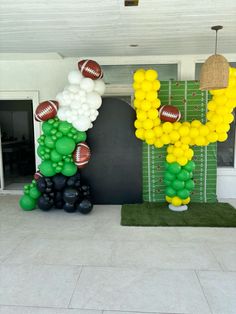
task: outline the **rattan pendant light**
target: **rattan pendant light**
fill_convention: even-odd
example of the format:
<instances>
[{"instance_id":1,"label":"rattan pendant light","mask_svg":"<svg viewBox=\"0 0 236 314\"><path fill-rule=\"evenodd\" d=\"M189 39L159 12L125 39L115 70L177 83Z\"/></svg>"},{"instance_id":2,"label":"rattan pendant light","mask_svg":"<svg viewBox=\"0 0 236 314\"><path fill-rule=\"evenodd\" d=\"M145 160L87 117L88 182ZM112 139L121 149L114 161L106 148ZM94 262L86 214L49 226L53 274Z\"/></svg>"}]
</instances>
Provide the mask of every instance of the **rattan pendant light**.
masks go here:
<instances>
[{"instance_id":1,"label":"rattan pendant light","mask_svg":"<svg viewBox=\"0 0 236 314\"><path fill-rule=\"evenodd\" d=\"M200 90L210 90L226 88L228 86L229 72L229 64L225 57L221 55L217 54L217 34L218 30L222 29L224 27L218 25L216 26L211 27L211 29L216 31L215 50L215 54L209 57L202 66L201 68L200 77Z\"/></svg>"}]
</instances>

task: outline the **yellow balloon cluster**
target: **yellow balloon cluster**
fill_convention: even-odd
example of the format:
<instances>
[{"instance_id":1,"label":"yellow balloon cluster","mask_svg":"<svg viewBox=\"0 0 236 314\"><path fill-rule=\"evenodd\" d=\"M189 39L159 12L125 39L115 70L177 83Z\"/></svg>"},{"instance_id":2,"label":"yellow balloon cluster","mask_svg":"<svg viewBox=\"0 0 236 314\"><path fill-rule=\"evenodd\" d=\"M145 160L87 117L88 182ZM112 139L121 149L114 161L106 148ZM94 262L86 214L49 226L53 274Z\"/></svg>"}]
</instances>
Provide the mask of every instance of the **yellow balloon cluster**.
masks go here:
<instances>
[{"instance_id":1,"label":"yellow balloon cluster","mask_svg":"<svg viewBox=\"0 0 236 314\"><path fill-rule=\"evenodd\" d=\"M189 146L206 146L217 141L224 142L228 137L227 133L230 128L230 123L235 119L232 113L236 105L236 68L230 68L229 77L229 84L227 88L223 89L209 91L213 96L207 105L208 110L207 115L207 120L206 124L202 124L200 120L194 120L190 122L173 122L175 123L166 122L162 123L159 117L158 109L161 105L161 101L158 97L158 92L160 88L160 82L158 79L158 73L152 69L147 70L141 69L137 70L134 74L134 81L133 85L134 91L134 106L136 110L137 118L134 124L137 129L135 133L136 137L145 141L148 145L153 145L158 148L168 144L166 160L168 164L177 163L182 167L186 166L193 157L195 152ZM179 206L190 202L190 196L185 199L177 196L166 196L167 202L171 203L175 206Z\"/></svg>"},{"instance_id":2,"label":"yellow balloon cluster","mask_svg":"<svg viewBox=\"0 0 236 314\"><path fill-rule=\"evenodd\" d=\"M162 123L159 117L158 109L161 105L161 101L158 97L158 91L160 88L160 82L158 79L158 73L154 70L150 69L146 71L142 69L137 70L134 75L134 81L133 85L134 91L134 104L137 115L137 119L134 124L137 129L135 133L137 138L146 141L147 144L160 148L165 145L172 144L168 148L168 153L166 159L169 163L177 161L180 165L184 166L194 155L193 150L188 146L204 146L217 141L221 142L227 140L227 133L230 128L230 124L234 118L232 112L236 105L236 69L230 67L229 86L225 89L209 91L214 97L208 102L207 123L203 125L198 119L191 122L173 122L175 123L166 122Z\"/></svg>"}]
</instances>

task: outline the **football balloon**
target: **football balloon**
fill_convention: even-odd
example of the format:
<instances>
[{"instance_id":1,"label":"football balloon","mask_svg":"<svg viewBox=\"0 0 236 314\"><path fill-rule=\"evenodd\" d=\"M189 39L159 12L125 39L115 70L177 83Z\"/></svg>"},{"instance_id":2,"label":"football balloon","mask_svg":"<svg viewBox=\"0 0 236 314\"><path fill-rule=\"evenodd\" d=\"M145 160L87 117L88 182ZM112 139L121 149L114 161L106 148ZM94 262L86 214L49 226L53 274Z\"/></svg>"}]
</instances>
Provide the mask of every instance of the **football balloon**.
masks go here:
<instances>
[{"instance_id":1,"label":"football balloon","mask_svg":"<svg viewBox=\"0 0 236 314\"><path fill-rule=\"evenodd\" d=\"M181 113L178 108L171 105L163 105L159 110L159 116L162 121L168 122L172 122L172 123L180 120L181 116Z\"/></svg>"},{"instance_id":2,"label":"football balloon","mask_svg":"<svg viewBox=\"0 0 236 314\"><path fill-rule=\"evenodd\" d=\"M82 60L78 62L78 67L81 72L83 76L89 78L93 80L101 79L103 77L103 73L99 64L93 60Z\"/></svg>"},{"instance_id":3,"label":"football balloon","mask_svg":"<svg viewBox=\"0 0 236 314\"><path fill-rule=\"evenodd\" d=\"M76 147L73 153L73 159L75 164L78 168L82 168L89 162L91 154L90 151L90 149L87 144L83 142L84 143L79 143Z\"/></svg>"},{"instance_id":4,"label":"football balloon","mask_svg":"<svg viewBox=\"0 0 236 314\"><path fill-rule=\"evenodd\" d=\"M40 122L49 120L50 119L54 118L57 114L58 108L59 106L57 101L53 100L48 100L50 101L45 101L39 104L35 112L35 120Z\"/></svg>"}]
</instances>

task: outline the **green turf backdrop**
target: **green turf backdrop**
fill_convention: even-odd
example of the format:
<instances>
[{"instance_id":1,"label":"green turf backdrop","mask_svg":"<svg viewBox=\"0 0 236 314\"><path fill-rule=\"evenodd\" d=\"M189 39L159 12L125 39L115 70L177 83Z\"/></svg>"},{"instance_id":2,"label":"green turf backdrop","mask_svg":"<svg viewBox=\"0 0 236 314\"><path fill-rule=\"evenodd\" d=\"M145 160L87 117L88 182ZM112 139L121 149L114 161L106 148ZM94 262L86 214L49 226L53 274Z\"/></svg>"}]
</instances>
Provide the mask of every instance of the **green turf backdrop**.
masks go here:
<instances>
[{"instance_id":1,"label":"green turf backdrop","mask_svg":"<svg viewBox=\"0 0 236 314\"><path fill-rule=\"evenodd\" d=\"M181 121L190 121L197 119L204 123L206 122L207 104L210 96L207 91L199 91L199 81L161 81L161 88L159 92L159 96L162 105L169 104L178 107L182 115ZM213 203L217 201L216 194L216 182L217 160L217 146L216 143L204 147L199 147L193 146L194 152L195 154L193 159L196 164L196 169L194 173L195 188L191 196L191 201L204 203L206 202ZM165 186L163 180L164 170L165 172L164 164L166 153L167 145L160 149L155 148L154 146L143 143L143 200L149 202L160 202L165 201Z\"/></svg>"}]
</instances>

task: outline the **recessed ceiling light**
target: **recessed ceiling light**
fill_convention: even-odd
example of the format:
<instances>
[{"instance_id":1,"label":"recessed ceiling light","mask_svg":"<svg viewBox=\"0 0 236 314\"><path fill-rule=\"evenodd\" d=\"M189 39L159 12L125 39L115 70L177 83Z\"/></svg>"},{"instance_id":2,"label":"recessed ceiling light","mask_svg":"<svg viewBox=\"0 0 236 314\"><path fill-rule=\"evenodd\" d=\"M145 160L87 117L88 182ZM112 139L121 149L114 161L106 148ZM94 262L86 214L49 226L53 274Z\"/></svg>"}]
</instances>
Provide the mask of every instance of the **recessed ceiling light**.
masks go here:
<instances>
[{"instance_id":1,"label":"recessed ceiling light","mask_svg":"<svg viewBox=\"0 0 236 314\"><path fill-rule=\"evenodd\" d=\"M138 47L140 45L136 44L131 44L128 46L133 47Z\"/></svg>"},{"instance_id":2,"label":"recessed ceiling light","mask_svg":"<svg viewBox=\"0 0 236 314\"><path fill-rule=\"evenodd\" d=\"M138 6L139 2L139 0L124 0L124 6Z\"/></svg>"}]
</instances>

